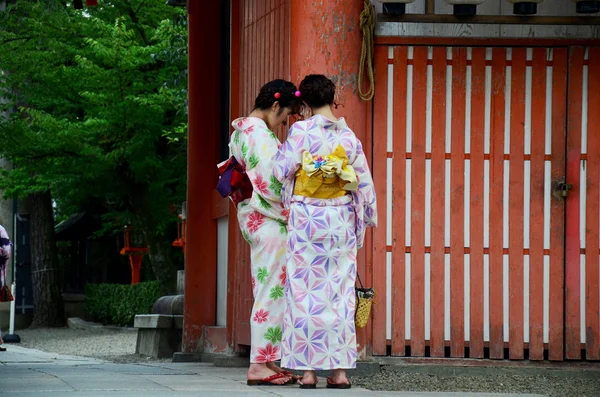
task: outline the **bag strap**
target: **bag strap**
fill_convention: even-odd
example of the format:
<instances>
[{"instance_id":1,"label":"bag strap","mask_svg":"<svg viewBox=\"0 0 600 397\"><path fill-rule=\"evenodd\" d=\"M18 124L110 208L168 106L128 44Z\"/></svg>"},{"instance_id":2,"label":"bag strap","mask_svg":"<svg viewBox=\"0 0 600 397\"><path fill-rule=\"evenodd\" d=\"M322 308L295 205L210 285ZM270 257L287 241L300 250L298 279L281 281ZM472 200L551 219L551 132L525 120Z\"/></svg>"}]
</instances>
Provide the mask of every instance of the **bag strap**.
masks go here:
<instances>
[{"instance_id":1,"label":"bag strap","mask_svg":"<svg viewBox=\"0 0 600 397\"><path fill-rule=\"evenodd\" d=\"M364 289L364 287L361 280L358 271L356 274L358 282L359 282L360 286L360 287Z\"/></svg>"}]
</instances>

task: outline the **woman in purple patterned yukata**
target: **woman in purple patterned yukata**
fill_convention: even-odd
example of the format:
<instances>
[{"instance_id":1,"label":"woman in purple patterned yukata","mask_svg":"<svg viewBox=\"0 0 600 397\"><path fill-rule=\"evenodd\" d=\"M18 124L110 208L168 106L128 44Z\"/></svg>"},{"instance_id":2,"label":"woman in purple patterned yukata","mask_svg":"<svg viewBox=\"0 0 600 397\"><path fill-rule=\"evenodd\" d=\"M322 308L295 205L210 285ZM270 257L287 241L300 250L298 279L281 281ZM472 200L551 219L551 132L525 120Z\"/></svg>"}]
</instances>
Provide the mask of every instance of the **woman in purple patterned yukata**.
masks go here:
<instances>
[{"instance_id":1,"label":"woman in purple patterned yukata","mask_svg":"<svg viewBox=\"0 0 600 397\"><path fill-rule=\"evenodd\" d=\"M317 381L315 370L332 370L331 376L327 378L327 388L351 388L345 369L356 368L357 350L354 318L355 308L356 251L363 246L366 226L377 226L376 200L373 182L361 143L343 119L335 117L331 108L335 94L335 84L323 75L309 75L300 84L301 98L310 109L312 115L309 119L297 122L291 127L289 137L279 150L275 160L275 175L282 184L282 199L285 208L289 209L287 259L286 307L283 322L282 367L304 371L300 388L315 389Z\"/></svg>"},{"instance_id":2,"label":"woman in purple patterned yukata","mask_svg":"<svg viewBox=\"0 0 600 397\"><path fill-rule=\"evenodd\" d=\"M243 167L251 185L251 198L239 197L233 201L237 204L238 220L242 234L251 247L251 270L253 293L255 300L251 316L251 338L250 365L247 375L247 385L280 385L297 381L298 377L277 367L274 362L281 358L282 322L285 302L284 291L286 272L285 268L287 211L283 208L280 198L281 185L273 174L273 159L281 144L274 132L281 124L285 124L290 114L295 113L300 103L298 90L292 83L282 80L274 80L264 85L256 99L254 109L248 117L239 118L233 121L234 132L230 144L230 150L237 163Z\"/></svg>"}]
</instances>

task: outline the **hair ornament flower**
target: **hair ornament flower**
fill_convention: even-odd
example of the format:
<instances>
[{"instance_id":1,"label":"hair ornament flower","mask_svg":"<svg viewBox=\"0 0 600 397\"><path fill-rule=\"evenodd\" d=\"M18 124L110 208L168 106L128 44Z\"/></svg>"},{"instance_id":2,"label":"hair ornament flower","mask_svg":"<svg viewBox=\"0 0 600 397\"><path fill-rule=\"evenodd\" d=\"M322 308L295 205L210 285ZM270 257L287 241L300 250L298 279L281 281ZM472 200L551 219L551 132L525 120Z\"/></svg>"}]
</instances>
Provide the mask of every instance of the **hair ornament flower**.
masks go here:
<instances>
[{"instance_id":1,"label":"hair ornament flower","mask_svg":"<svg viewBox=\"0 0 600 397\"><path fill-rule=\"evenodd\" d=\"M275 98L278 99L280 98L281 94L278 92L277 91L274 95Z\"/></svg>"}]
</instances>

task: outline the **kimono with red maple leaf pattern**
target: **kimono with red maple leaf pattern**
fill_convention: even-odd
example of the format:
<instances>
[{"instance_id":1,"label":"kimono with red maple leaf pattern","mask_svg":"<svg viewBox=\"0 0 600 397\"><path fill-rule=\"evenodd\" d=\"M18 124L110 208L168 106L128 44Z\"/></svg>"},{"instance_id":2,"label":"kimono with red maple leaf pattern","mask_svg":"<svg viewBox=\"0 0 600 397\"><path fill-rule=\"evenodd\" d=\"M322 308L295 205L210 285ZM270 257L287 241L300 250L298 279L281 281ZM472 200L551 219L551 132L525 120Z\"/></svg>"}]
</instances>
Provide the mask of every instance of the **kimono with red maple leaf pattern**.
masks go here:
<instances>
[{"instance_id":1,"label":"kimono with red maple leaf pattern","mask_svg":"<svg viewBox=\"0 0 600 397\"><path fill-rule=\"evenodd\" d=\"M282 324L285 301L284 296L284 289L286 277L285 261L286 251L286 232L287 213L280 202L281 184L273 175L273 158L281 144L274 133L270 131L265 122L259 118L247 117L234 120L232 124L235 129L230 142L231 153L245 169L254 189L251 198L238 204L238 220L242 234L251 247L251 271L254 303L250 321L251 325L251 350L250 359L251 363L263 363L279 360L281 356Z\"/></svg>"}]
</instances>

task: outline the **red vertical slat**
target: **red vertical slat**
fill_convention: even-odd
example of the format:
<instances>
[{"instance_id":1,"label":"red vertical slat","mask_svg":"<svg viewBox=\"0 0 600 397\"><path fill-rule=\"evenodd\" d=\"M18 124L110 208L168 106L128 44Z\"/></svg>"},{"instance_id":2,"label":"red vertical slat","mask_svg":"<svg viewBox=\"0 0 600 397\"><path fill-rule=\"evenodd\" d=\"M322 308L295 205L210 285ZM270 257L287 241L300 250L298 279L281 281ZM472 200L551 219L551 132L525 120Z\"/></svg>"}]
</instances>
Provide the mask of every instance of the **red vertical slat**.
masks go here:
<instances>
[{"instance_id":1,"label":"red vertical slat","mask_svg":"<svg viewBox=\"0 0 600 397\"><path fill-rule=\"evenodd\" d=\"M280 28L279 32L286 44L284 47L284 51L281 51L280 55L279 76L277 77L284 78L289 78L286 69L286 61L290 62L288 61L289 48L289 35L286 34L286 30L288 10L289 5L286 0L282 0L280 6Z\"/></svg>"},{"instance_id":2,"label":"red vertical slat","mask_svg":"<svg viewBox=\"0 0 600 397\"><path fill-rule=\"evenodd\" d=\"M246 0L240 0L240 3L243 10L242 24L241 29L241 66L242 73L240 82L239 87L239 94L241 97L240 111L239 114L241 115L246 113L247 101L246 89L247 83L247 44L248 40L247 33L247 27L248 8Z\"/></svg>"},{"instance_id":3,"label":"red vertical slat","mask_svg":"<svg viewBox=\"0 0 600 397\"><path fill-rule=\"evenodd\" d=\"M258 32L256 44L258 48L257 72L257 91L267 82L266 69L266 64L268 61L266 57L266 34L264 14L265 8L265 0L259 0L257 7L257 32Z\"/></svg>"},{"instance_id":4,"label":"red vertical slat","mask_svg":"<svg viewBox=\"0 0 600 397\"><path fill-rule=\"evenodd\" d=\"M231 346L235 346L235 332L237 320L236 315L239 309L237 302L239 295L239 288L237 288L238 276L237 268L238 262L238 243L241 239L241 234L238 226L236 212L232 202L229 207L228 224L227 277L227 289L228 293L227 306L227 343ZM236 118L240 113L240 89L241 65L243 58L241 58L242 49L240 46L243 37L242 30L243 17L242 0L234 0L231 4L231 64L230 77L231 81L230 88L230 112L231 118Z\"/></svg>"},{"instance_id":5,"label":"red vertical slat","mask_svg":"<svg viewBox=\"0 0 600 397\"><path fill-rule=\"evenodd\" d=\"M599 243L600 215L600 191L599 186L600 172L600 77L598 73L600 69L600 47L589 47L588 86L588 109L587 132L588 146L587 151L588 155L587 166L586 243L586 356L588 360L600 360L600 324L599 253L600 247Z\"/></svg>"},{"instance_id":6,"label":"red vertical slat","mask_svg":"<svg viewBox=\"0 0 600 397\"><path fill-rule=\"evenodd\" d=\"M484 151L486 66L485 62L486 52L485 48L472 48L471 131L470 170L471 174L470 191L470 283L470 358L484 358L484 346L483 335L484 323L483 318L484 306L483 301L484 291L483 287L484 271L483 263L484 259L483 249L484 242L483 238L484 200Z\"/></svg>"},{"instance_id":7,"label":"red vertical slat","mask_svg":"<svg viewBox=\"0 0 600 397\"><path fill-rule=\"evenodd\" d=\"M524 359L523 330L523 298L524 294L523 283L523 227L524 199L523 195L524 177L524 138L525 116L525 88L526 48L514 48L512 52L511 112L510 129L509 216L510 231L509 236L509 347L510 359Z\"/></svg>"},{"instance_id":8,"label":"red vertical slat","mask_svg":"<svg viewBox=\"0 0 600 397\"><path fill-rule=\"evenodd\" d=\"M283 36L285 40L285 46L282 51L283 55L284 55L283 62L282 78L289 80L293 79L291 75L290 66L290 39L291 41L290 25L289 21L291 20L291 0L284 0L284 16L282 21L283 31ZM301 79L305 76L300 76Z\"/></svg>"},{"instance_id":9,"label":"red vertical slat","mask_svg":"<svg viewBox=\"0 0 600 397\"><path fill-rule=\"evenodd\" d=\"M566 181L574 187L566 200L565 212L569 215L565 217L566 239L565 245L566 249L565 260L566 326L565 334L566 344L566 359L581 359L580 318L580 207L580 189L578 188L580 181L581 135L582 105L582 86L584 49L580 47L573 47L570 52L568 90L568 116Z\"/></svg>"},{"instance_id":10,"label":"red vertical slat","mask_svg":"<svg viewBox=\"0 0 600 397\"><path fill-rule=\"evenodd\" d=\"M269 68L269 80L278 78L277 74L275 70L276 60L276 55L279 50L278 43L279 45L278 39L275 33L277 21L275 17L276 15L276 8L275 4L276 0L271 0L269 10L269 40L267 41L269 48L269 57L267 61Z\"/></svg>"},{"instance_id":11,"label":"red vertical slat","mask_svg":"<svg viewBox=\"0 0 600 397\"><path fill-rule=\"evenodd\" d=\"M453 48L452 65L452 123L450 199L450 224L451 228L450 247L450 291L451 357L464 357L464 266L465 260L464 247L464 186L465 136L466 82L466 48Z\"/></svg>"},{"instance_id":12,"label":"red vertical slat","mask_svg":"<svg viewBox=\"0 0 600 397\"><path fill-rule=\"evenodd\" d=\"M357 263L357 272L360 276L362 280L369 280L369 283L373 278L373 228L370 228L365 235L365 239L363 249L358 252ZM365 128L367 132L363 142L363 147L368 163L373 165L373 122L374 112L373 101L367 105L367 114ZM364 354L368 356L372 356L372 327L368 326L363 329L357 329L356 341L359 355Z\"/></svg>"},{"instance_id":13,"label":"red vertical slat","mask_svg":"<svg viewBox=\"0 0 600 397\"><path fill-rule=\"evenodd\" d=\"M388 106L393 106L394 129L393 134L393 171L395 175L392 188L392 205L393 223L392 236L393 240L392 255L392 341L391 352L393 356L405 356L405 264L406 230L405 226L406 218L406 191L404 182L406 177L406 109L407 83L407 68L408 50L406 46L394 48L394 103Z\"/></svg>"},{"instance_id":14,"label":"red vertical slat","mask_svg":"<svg viewBox=\"0 0 600 397\"><path fill-rule=\"evenodd\" d=\"M504 140L505 106L506 58L506 49L494 48L492 55L491 129L490 136L491 141L490 170L490 199L489 258L490 332L490 359L500 359L504 358L503 349L503 329L504 325L503 316L503 204L504 182Z\"/></svg>"},{"instance_id":15,"label":"red vertical slat","mask_svg":"<svg viewBox=\"0 0 600 397\"><path fill-rule=\"evenodd\" d=\"M239 60L240 78L237 91L236 90L234 94L240 98L239 105L239 110L238 115L244 113L244 106L245 102L244 91L243 87L245 83L245 69L244 65L245 59L245 15L245 0L239 0L240 13L239 40L240 45L239 52ZM232 95L234 92L232 89Z\"/></svg>"},{"instance_id":16,"label":"red vertical slat","mask_svg":"<svg viewBox=\"0 0 600 397\"><path fill-rule=\"evenodd\" d=\"M254 93L256 84L256 50L252 47L256 41L256 27L255 22L256 6L255 4L257 0L248 0L249 6L249 38L248 42L249 62L249 70L248 93L248 109L245 111L250 112L253 106Z\"/></svg>"},{"instance_id":17,"label":"red vertical slat","mask_svg":"<svg viewBox=\"0 0 600 397\"><path fill-rule=\"evenodd\" d=\"M261 68L264 58L262 55L262 47L261 45L263 41L261 36L261 32L259 20L260 16L259 10L261 5L264 0L255 0L254 5L254 21L253 23L255 36L254 47L254 62L255 69L253 74L255 79L253 89L253 94L255 97L261 87L262 79L261 74L262 68Z\"/></svg>"},{"instance_id":18,"label":"red vertical slat","mask_svg":"<svg viewBox=\"0 0 600 397\"><path fill-rule=\"evenodd\" d=\"M551 198L550 240L549 330L549 360L563 360L564 354L564 290L565 286L564 282L565 268L564 260L565 256L565 206L563 201ZM567 85L567 49L563 48L553 50L552 97L552 146L551 169L551 181L564 180L565 171L566 113L567 105L566 101Z\"/></svg>"},{"instance_id":19,"label":"red vertical slat","mask_svg":"<svg viewBox=\"0 0 600 397\"><path fill-rule=\"evenodd\" d=\"M531 165L530 182L531 186L530 203L530 234L529 299L529 356L531 360L543 360L543 330L544 274L544 213L545 179L545 146L546 96L546 61L547 57L545 48L535 48L533 52L531 108Z\"/></svg>"},{"instance_id":20,"label":"red vertical slat","mask_svg":"<svg viewBox=\"0 0 600 397\"><path fill-rule=\"evenodd\" d=\"M263 0L263 8L261 18L260 17L261 23L262 37L261 39L263 47L263 57L261 60L261 64L263 71L263 77L261 82L261 86L271 80L271 76L269 72L269 64L271 60L269 56L270 47L274 46L270 40L269 30L270 32L269 19L269 6L270 0Z\"/></svg>"},{"instance_id":21,"label":"red vertical slat","mask_svg":"<svg viewBox=\"0 0 600 397\"><path fill-rule=\"evenodd\" d=\"M279 41L283 41L285 38L283 32L284 32L284 28L283 24L285 23L284 19L285 11L285 4L281 1L279 1L279 6L277 9L277 19L278 23L276 32ZM283 69L283 61L285 57L284 51L278 50L275 56L275 60L277 67L277 78L284 78ZM286 48L277 46L277 48Z\"/></svg>"},{"instance_id":22,"label":"red vertical slat","mask_svg":"<svg viewBox=\"0 0 600 397\"><path fill-rule=\"evenodd\" d=\"M444 338L445 318L444 307L445 241L445 141L446 119L446 64L447 52L445 47L434 47L433 52L432 122L431 185L431 238L430 271L431 276L430 300L431 304L430 317L430 353L432 357L445 357L445 342Z\"/></svg>"},{"instance_id":23,"label":"red vertical slat","mask_svg":"<svg viewBox=\"0 0 600 397\"><path fill-rule=\"evenodd\" d=\"M424 340L424 308L425 304L424 295L424 267L425 245L425 153L426 127L427 68L427 47L414 47L413 76L412 149L411 202L412 207L411 216L411 304L411 356L424 356L425 351Z\"/></svg>"},{"instance_id":24,"label":"red vertical slat","mask_svg":"<svg viewBox=\"0 0 600 397\"><path fill-rule=\"evenodd\" d=\"M264 39L265 45L265 57L263 61L265 69L265 75L266 77L264 82L267 82L273 80L272 66L273 62L273 49L275 48L273 35L271 34L273 25L272 22L272 15L271 11L272 7L272 0L266 0L265 3L265 13L264 17L265 35Z\"/></svg>"},{"instance_id":25,"label":"red vertical slat","mask_svg":"<svg viewBox=\"0 0 600 397\"><path fill-rule=\"evenodd\" d=\"M264 21L263 24L265 32L264 34L265 52L265 57L263 61L265 70L265 77L264 81L265 83L274 79L272 72L272 50L274 47L273 42L274 42L273 38L271 34L272 25L271 12L271 4L272 0L265 1L265 12L263 18Z\"/></svg>"},{"instance_id":26,"label":"red vertical slat","mask_svg":"<svg viewBox=\"0 0 600 397\"><path fill-rule=\"evenodd\" d=\"M379 45L375 50L375 69L377 73L374 103L374 137L373 148L374 152L373 171L374 181L378 203L378 226L373 232L373 278L372 283L378 297L378 303L373 306L373 319L372 323L373 331L373 355L386 355L386 263L387 249L386 234L387 212L386 186L387 170L386 164L387 158L387 122L388 102L388 47Z\"/></svg>"}]
</instances>

